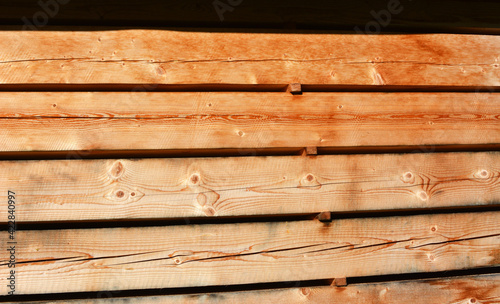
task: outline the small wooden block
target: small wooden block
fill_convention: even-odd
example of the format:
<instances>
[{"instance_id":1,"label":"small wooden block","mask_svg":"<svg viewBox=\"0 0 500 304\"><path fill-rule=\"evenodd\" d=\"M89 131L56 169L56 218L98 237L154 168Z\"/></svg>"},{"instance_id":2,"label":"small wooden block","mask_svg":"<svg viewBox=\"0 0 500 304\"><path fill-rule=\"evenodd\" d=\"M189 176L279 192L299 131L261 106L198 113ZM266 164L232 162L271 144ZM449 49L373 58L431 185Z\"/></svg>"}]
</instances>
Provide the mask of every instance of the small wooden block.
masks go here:
<instances>
[{"instance_id":1,"label":"small wooden block","mask_svg":"<svg viewBox=\"0 0 500 304\"><path fill-rule=\"evenodd\" d=\"M329 211L322 211L318 216L318 220L322 222L331 222L332 220L331 216L331 212Z\"/></svg>"},{"instance_id":2,"label":"small wooden block","mask_svg":"<svg viewBox=\"0 0 500 304\"><path fill-rule=\"evenodd\" d=\"M339 287L347 286L347 282L345 277L340 277L342 278L335 278L333 281L332 285Z\"/></svg>"},{"instance_id":3,"label":"small wooden block","mask_svg":"<svg viewBox=\"0 0 500 304\"><path fill-rule=\"evenodd\" d=\"M317 155L317 147L313 146L309 146L311 147L306 147L306 155Z\"/></svg>"},{"instance_id":4,"label":"small wooden block","mask_svg":"<svg viewBox=\"0 0 500 304\"><path fill-rule=\"evenodd\" d=\"M288 90L292 95L302 94L301 84L299 83L292 83L290 84L289 84L287 92Z\"/></svg>"}]
</instances>

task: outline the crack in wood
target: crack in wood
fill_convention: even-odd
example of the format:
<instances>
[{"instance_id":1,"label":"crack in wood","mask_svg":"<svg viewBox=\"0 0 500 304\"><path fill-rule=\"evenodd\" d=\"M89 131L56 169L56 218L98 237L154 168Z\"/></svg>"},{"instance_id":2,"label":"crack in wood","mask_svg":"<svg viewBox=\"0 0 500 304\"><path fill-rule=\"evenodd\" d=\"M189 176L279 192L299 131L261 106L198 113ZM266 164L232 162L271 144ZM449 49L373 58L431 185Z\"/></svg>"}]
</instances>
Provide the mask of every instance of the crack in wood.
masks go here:
<instances>
[{"instance_id":1,"label":"crack in wood","mask_svg":"<svg viewBox=\"0 0 500 304\"><path fill-rule=\"evenodd\" d=\"M135 256L148 254L162 252L160 251L148 251L150 252L145 252L130 254L121 255L111 256L95 257L87 258L83 258L78 260L68 261L66 262L72 262L87 261L96 260L107 259L118 258Z\"/></svg>"},{"instance_id":2,"label":"crack in wood","mask_svg":"<svg viewBox=\"0 0 500 304\"><path fill-rule=\"evenodd\" d=\"M363 249L368 248L381 246L392 245L399 243L401 243L416 240L420 240L427 239L429 238L411 238L409 239L404 240L390 241L386 242L360 246L355 247L357 246L355 244L351 244L347 245L334 247L323 249L306 252L307 253L313 253L332 250L337 249L350 248L349 250Z\"/></svg>"},{"instance_id":3,"label":"crack in wood","mask_svg":"<svg viewBox=\"0 0 500 304\"><path fill-rule=\"evenodd\" d=\"M273 253L286 252L321 246L323 246L327 243L322 243L281 249L265 250L255 252L232 254L228 254L219 256L202 258L189 259L178 263L183 264L190 262L196 262L216 260L256 255L261 255ZM351 250L356 250L384 246L391 246L399 243L403 243L412 241L429 239L429 237L425 237L423 238L413 238L401 240L391 241L366 245L351 244L302 252L301 254L305 254L323 252L327 251L344 249ZM25 264L56 261L62 261L66 263L107 259L111 259L136 256L161 252L163 251L151 251L145 252L122 255L85 258L73 260L80 257L72 257L52 259L18 262L15 264ZM406 249L415 249L427 246L447 244L491 237L500 236L500 234L491 234L482 236L437 242L429 243L416 246L405 246ZM193 254L176 254L171 256L158 258L106 265L109 266L114 266L135 264L155 261L170 260L180 257L188 257L196 254L207 253L209 252L193 252ZM5 263L0 265L1 266L8 265Z\"/></svg>"},{"instance_id":4,"label":"crack in wood","mask_svg":"<svg viewBox=\"0 0 500 304\"><path fill-rule=\"evenodd\" d=\"M431 243L414 246L413 247L409 246L407 249L415 249L427 246L438 245L448 244L453 243L471 240L481 239L484 238L488 238L493 237L500 236L500 232L499 234L494 234L482 236L466 238L458 239L454 240L450 240L438 242Z\"/></svg>"},{"instance_id":5,"label":"crack in wood","mask_svg":"<svg viewBox=\"0 0 500 304\"><path fill-rule=\"evenodd\" d=\"M35 260L25 261L21 261L13 263L11 263L17 265L22 264L30 264L48 262L63 261L79 258L79 256L77 256L75 257L56 258L48 259ZM2 263L0 266L5 266L11 264L9 263Z\"/></svg>"}]
</instances>

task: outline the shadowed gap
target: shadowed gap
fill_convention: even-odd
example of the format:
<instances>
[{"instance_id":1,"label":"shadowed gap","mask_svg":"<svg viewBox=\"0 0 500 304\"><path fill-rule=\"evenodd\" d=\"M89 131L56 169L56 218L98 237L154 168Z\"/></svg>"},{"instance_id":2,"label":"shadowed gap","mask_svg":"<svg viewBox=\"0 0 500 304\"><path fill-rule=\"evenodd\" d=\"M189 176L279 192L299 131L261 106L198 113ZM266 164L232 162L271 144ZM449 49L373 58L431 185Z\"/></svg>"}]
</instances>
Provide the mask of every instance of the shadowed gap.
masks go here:
<instances>
[{"instance_id":1,"label":"shadowed gap","mask_svg":"<svg viewBox=\"0 0 500 304\"><path fill-rule=\"evenodd\" d=\"M16 222L16 231L27 230L50 230L73 229L125 228L130 227L152 227L186 225L196 225L215 224L220 225L227 224L271 222L288 222L314 220L318 220L318 213L308 213L306 214L259 215L250 216L208 217L162 218L126 220L104 220L62 221L40 222ZM331 212L332 222L324 222L325 226L334 225L336 220L348 219L394 217L439 214L468 213L495 212L500 212L500 201L490 205L468 206L433 208L405 209L387 210L354 211L344 212ZM1 222L0 231L4 231L8 230L8 226L6 222Z\"/></svg>"}]
</instances>

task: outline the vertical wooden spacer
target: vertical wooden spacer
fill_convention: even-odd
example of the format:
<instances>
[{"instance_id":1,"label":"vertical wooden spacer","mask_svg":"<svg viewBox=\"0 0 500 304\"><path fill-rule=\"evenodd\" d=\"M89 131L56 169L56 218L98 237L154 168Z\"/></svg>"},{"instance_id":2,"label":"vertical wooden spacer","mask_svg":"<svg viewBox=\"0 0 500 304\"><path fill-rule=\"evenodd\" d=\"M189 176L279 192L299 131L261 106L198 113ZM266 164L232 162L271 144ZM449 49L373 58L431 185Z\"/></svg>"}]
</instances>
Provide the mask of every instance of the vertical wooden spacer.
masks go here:
<instances>
[{"instance_id":1,"label":"vertical wooden spacer","mask_svg":"<svg viewBox=\"0 0 500 304\"><path fill-rule=\"evenodd\" d=\"M347 286L347 284L346 277L341 277L339 278L335 278L332 283L331 285L333 286L342 287Z\"/></svg>"},{"instance_id":2,"label":"vertical wooden spacer","mask_svg":"<svg viewBox=\"0 0 500 304\"><path fill-rule=\"evenodd\" d=\"M318 216L318 220L322 222L331 222L332 220L331 216L331 212L329 211L322 211Z\"/></svg>"},{"instance_id":3,"label":"vertical wooden spacer","mask_svg":"<svg viewBox=\"0 0 500 304\"><path fill-rule=\"evenodd\" d=\"M292 83L288 85L287 91L294 95L298 95L302 94L301 84L299 83Z\"/></svg>"},{"instance_id":4,"label":"vertical wooden spacer","mask_svg":"<svg viewBox=\"0 0 500 304\"><path fill-rule=\"evenodd\" d=\"M317 147L313 146L309 146L308 148L307 146L305 150L306 154L307 155L317 155Z\"/></svg>"}]
</instances>

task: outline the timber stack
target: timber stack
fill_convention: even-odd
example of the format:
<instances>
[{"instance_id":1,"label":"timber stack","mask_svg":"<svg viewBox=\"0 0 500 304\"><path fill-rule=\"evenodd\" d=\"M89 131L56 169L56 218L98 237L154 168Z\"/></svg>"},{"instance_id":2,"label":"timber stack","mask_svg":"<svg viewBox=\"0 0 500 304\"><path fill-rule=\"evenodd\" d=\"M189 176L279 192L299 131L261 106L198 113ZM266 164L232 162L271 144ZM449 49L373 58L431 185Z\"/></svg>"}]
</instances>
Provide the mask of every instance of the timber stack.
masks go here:
<instances>
[{"instance_id":1,"label":"timber stack","mask_svg":"<svg viewBox=\"0 0 500 304\"><path fill-rule=\"evenodd\" d=\"M299 4L281 1L251 4L241 1L186 1L182 4L165 1L132 1L124 8L111 1L42 1L38 4L25 0L6 5L0 17L0 220L4 228L1 234L0 301L9 303L98 304L125 303L453 303L500 303L500 28L498 3L449 0L442 3L374 1L373 7L358 3ZM427 4L435 14L424 14Z\"/></svg>"}]
</instances>

